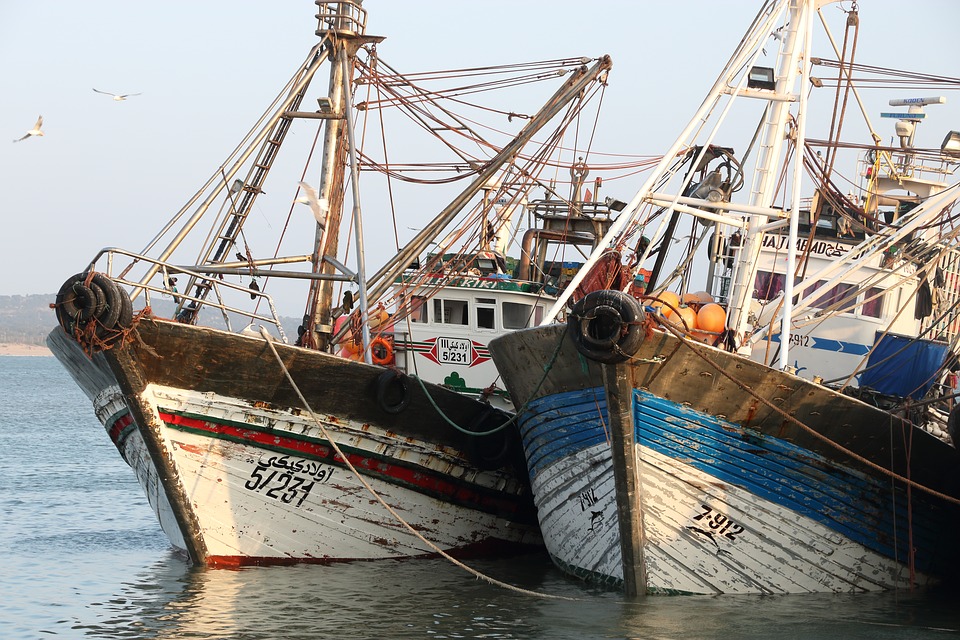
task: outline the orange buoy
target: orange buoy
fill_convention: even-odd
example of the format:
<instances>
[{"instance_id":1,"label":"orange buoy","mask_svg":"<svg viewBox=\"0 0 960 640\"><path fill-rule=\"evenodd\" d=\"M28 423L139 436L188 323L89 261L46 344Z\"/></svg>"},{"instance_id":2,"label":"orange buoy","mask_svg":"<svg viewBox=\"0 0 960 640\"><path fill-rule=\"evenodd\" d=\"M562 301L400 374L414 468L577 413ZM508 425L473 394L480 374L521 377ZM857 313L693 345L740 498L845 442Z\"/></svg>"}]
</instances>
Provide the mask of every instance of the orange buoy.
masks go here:
<instances>
[{"instance_id":1,"label":"orange buoy","mask_svg":"<svg viewBox=\"0 0 960 640\"><path fill-rule=\"evenodd\" d=\"M680 305L680 301L679 296L671 291L666 290L656 294L656 299L652 303L652 307L661 309L661 313L665 315L669 311L670 306L677 307Z\"/></svg>"},{"instance_id":2,"label":"orange buoy","mask_svg":"<svg viewBox=\"0 0 960 640\"><path fill-rule=\"evenodd\" d=\"M389 315L385 308L379 306L369 312L368 321L370 328L377 328L389 319Z\"/></svg>"},{"instance_id":3,"label":"orange buoy","mask_svg":"<svg viewBox=\"0 0 960 640\"><path fill-rule=\"evenodd\" d=\"M667 321L685 330L693 330L697 329L697 312L692 308L684 305L678 307L676 312L670 309L664 312L664 316Z\"/></svg>"},{"instance_id":4,"label":"orange buoy","mask_svg":"<svg viewBox=\"0 0 960 640\"><path fill-rule=\"evenodd\" d=\"M351 339L339 343L340 350L338 354L342 357L351 357L357 355L362 355L360 346L355 344Z\"/></svg>"},{"instance_id":5,"label":"orange buoy","mask_svg":"<svg viewBox=\"0 0 960 640\"><path fill-rule=\"evenodd\" d=\"M688 292L683 294L680 298L680 304L691 306L700 304L700 299L698 294Z\"/></svg>"},{"instance_id":6,"label":"orange buoy","mask_svg":"<svg viewBox=\"0 0 960 640\"><path fill-rule=\"evenodd\" d=\"M697 320L698 328L704 331L719 334L725 329L726 315L722 306L716 303L711 302L703 305L697 313Z\"/></svg>"},{"instance_id":7,"label":"orange buoy","mask_svg":"<svg viewBox=\"0 0 960 640\"><path fill-rule=\"evenodd\" d=\"M352 330L348 329L341 338L337 345L340 349L338 355L346 358L359 352L359 345L354 344ZM343 315L334 320L334 336L340 331L345 322L349 322L349 316Z\"/></svg>"},{"instance_id":8,"label":"orange buoy","mask_svg":"<svg viewBox=\"0 0 960 640\"><path fill-rule=\"evenodd\" d=\"M715 300L709 292L705 291L699 291L692 294L698 298L698 303L702 305L715 302Z\"/></svg>"}]
</instances>

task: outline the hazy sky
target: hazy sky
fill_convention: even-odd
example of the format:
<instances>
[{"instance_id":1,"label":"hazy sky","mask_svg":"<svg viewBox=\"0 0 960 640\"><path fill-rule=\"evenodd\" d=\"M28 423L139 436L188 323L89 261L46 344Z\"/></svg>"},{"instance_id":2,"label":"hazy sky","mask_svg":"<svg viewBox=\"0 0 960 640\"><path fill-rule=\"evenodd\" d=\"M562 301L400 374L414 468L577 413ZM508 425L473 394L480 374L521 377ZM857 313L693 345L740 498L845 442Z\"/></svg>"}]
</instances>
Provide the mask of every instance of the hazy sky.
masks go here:
<instances>
[{"instance_id":1,"label":"hazy sky","mask_svg":"<svg viewBox=\"0 0 960 640\"><path fill-rule=\"evenodd\" d=\"M0 234L0 295L52 293L105 245L140 249L225 158L316 42L313 0L198 0L53 2L49 0L0 0L0 74L4 87L0 121L0 211L4 225ZM394 66L409 72L610 53L614 62L596 147L613 153L660 154L684 126L759 7L759 2L734 0L604 1L534 0L432 1L367 0L368 33L387 36L379 51ZM960 77L960 2L949 0L861 0L860 62ZM890 97L943 94L949 104L929 108L917 145L937 147L948 129L960 130L960 92L929 91L868 94L882 135L892 134L892 122L878 120ZM392 240L382 238L382 225L366 223L374 269ZM43 114L45 136L14 144ZM115 93L143 93L122 103L93 92L93 88ZM624 201L641 185L616 185ZM840 15L839 7L823 9L829 15Z\"/></svg>"}]
</instances>

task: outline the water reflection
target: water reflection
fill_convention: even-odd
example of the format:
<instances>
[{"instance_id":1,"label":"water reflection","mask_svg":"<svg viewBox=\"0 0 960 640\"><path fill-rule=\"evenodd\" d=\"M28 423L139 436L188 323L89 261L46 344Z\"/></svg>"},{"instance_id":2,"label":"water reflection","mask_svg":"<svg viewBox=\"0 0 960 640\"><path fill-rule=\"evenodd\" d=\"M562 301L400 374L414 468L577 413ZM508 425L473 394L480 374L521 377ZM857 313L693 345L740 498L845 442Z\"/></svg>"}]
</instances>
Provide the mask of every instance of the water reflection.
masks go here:
<instances>
[{"instance_id":1,"label":"water reflection","mask_svg":"<svg viewBox=\"0 0 960 640\"><path fill-rule=\"evenodd\" d=\"M90 411L89 403L53 359L0 359L0 385L6 392L0 407L0 459L6 464L0 476L0 640L51 638L229 638L233 640L343 638L443 638L552 639L626 638L701 640L865 638L870 640L937 638L959 634L958 593L896 593L770 597L656 597L627 600L616 593L592 589L560 573L543 554L469 564L481 572L524 589L574 598L570 600L537 599L482 582L446 561L389 561L319 566L209 570L190 568L182 557L172 553L139 487Z\"/></svg>"},{"instance_id":2,"label":"water reflection","mask_svg":"<svg viewBox=\"0 0 960 640\"><path fill-rule=\"evenodd\" d=\"M162 638L294 638L493 637L497 638L584 637L578 633L557 633L556 620L572 603L522 595L478 580L444 560L393 561L219 570L193 569L171 556L140 573L113 598L92 604L93 620L71 625L91 637L112 638L139 637ZM587 595L580 584L568 580L553 568L546 556L530 555L508 561L471 563L480 570L524 589L582 598Z\"/></svg>"},{"instance_id":3,"label":"water reflection","mask_svg":"<svg viewBox=\"0 0 960 640\"><path fill-rule=\"evenodd\" d=\"M879 593L850 595L649 597L630 600L608 591L590 589L558 572L545 556L533 555L506 561L472 563L479 570L521 588L569 598L564 600L536 598L482 582L443 560L397 561L221 570L194 569L172 554L142 571L113 596L87 606L88 620L63 621L72 632L98 638L223 639L300 638L543 638L742 639L781 637L798 638L940 638L944 632L960 633L954 606L956 594Z\"/></svg>"}]
</instances>

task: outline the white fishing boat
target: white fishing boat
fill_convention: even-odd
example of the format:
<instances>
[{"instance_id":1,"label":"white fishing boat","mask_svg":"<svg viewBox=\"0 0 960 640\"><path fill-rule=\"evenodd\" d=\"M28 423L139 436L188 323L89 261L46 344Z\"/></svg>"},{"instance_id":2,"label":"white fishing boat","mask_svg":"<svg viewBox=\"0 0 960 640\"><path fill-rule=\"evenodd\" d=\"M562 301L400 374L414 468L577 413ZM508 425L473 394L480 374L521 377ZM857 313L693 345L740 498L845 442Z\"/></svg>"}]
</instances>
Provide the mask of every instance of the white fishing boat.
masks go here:
<instances>
[{"instance_id":1,"label":"white fishing boat","mask_svg":"<svg viewBox=\"0 0 960 640\"><path fill-rule=\"evenodd\" d=\"M907 588L952 580L960 565L955 533L960 522L960 458L954 399L958 348L956 179L960 133L948 131L940 148L918 144L934 125L923 121L945 99L898 93L889 100L898 143L887 146L869 121L879 115L864 108L863 84L890 93L896 85L883 78L917 78L936 88L937 78L867 66L853 58L860 32L857 5L846 6L842 35L813 29L830 23L817 1L765 1L698 111L538 328L520 330L494 340L489 347L514 402L545 545L558 566L574 575L623 588L627 593L772 594ZM602 255L624 254L621 286L575 291ZM871 136L865 145L846 141L842 135L861 109ZM818 99L835 106L809 118ZM575 302L562 323L566 301ZM744 113L759 118L751 127Z\"/></svg>"},{"instance_id":2,"label":"white fishing boat","mask_svg":"<svg viewBox=\"0 0 960 640\"><path fill-rule=\"evenodd\" d=\"M201 565L218 566L408 557L445 552L498 554L541 546L522 453L506 416L496 405L508 406L486 348L490 337L535 323L553 300L540 284L514 282L505 271L504 241L512 230L509 219L556 151L533 138L557 139L586 102L604 85L610 59L571 59L493 69L495 88L548 81L545 107L529 116L496 111L511 132L504 143L492 144L449 110L484 87L480 69L439 74L447 88L428 91L386 65L376 51L383 38L366 33L366 14L359 1L316 2L319 41L248 136L179 212L139 252L108 246L66 280L54 304L59 323L46 342L86 394L123 459L131 466L170 541ZM460 156L441 183L462 180L467 187L372 277L366 274L360 196L361 168L396 178L407 176L402 165L377 159L355 136L355 118L394 107L401 109ZM274 292L298 291L305 312L293 345L278 313ZM298 141L307 161L286 183L274 177L268 197L265 181L287 167L281 152ZM320 166L316 192L305 181L313 157ZM352 233L356 266L349 268L343 245ZM329 67L329 82L311 82L322 67ZM385 228L391 221L381 214L373 223ZM359 87L367 87L367 99L358 105ZM280 212L272 225L259 219Z\"/></svg>"}]
</instances>

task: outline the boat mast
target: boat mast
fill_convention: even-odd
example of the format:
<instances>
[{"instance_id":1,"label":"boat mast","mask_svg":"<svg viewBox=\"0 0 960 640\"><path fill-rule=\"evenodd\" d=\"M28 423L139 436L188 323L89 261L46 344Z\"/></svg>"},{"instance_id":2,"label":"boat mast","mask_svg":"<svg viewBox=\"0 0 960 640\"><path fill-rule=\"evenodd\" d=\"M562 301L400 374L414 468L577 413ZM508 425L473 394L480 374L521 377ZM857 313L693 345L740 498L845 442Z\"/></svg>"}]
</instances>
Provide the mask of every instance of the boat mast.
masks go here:
<instances>
[{"instance_id":1,"label":"boat mast","mask_svg":"<svg viewBox=\"0 0 960 640\"><path fill-rule=\"evenodd\" d=\"M330 109L337 117L326 120L318 198L329 205L326 231L318 226L316 230L312 271L332 276L337 269L335 262L339 246L339 230L343 212L344 176L348 153L348 110L350 106L349 92L357 53L363 45L381 42L383 37L365 36L366 11L360 7L360 0L346 0L339 2L315 1L319 8L317 35L323 37L329 48L328 57L333 63L330 70L328 103L320 107ZM305 317L303 345L326 350L332 331L331 315L334 279L312 280Z\"/></svg>"},{"instance_id":2,"label":"boat mast","mask_svg":"<svg viewBox=\"0 0 960 640\"><path fill-rule=\"evenodd\" d=\"M810 0L790 0L783 47L779 56L780 62L774 93L770 98L763 129L763 135L750 196L750 205L766 209L771 206L775 194L783 146L786 136L791 104L797 100L795 89L800 57L806 40L805 32L811 23L808 18L811 4ZM743 344L751 328L749 321L749 303L763 237L763 227L769 219L759 215L749 215L744 242L739 254L728 307L728 327L735 330L738 345ZM787 295L792 295L792 283L793 272L788 269L785 280L791 290ZM802 149L797 148L794 161L799 163L802 156ZM794 218L799 212L795 208L789 214ZM789 254L793 257L794 245L791 245ZM800 185L795 183L794 190L800 189ZM787 345L781 341L781 349ZM784 326L789 324L785 317ZM805 113L798 116L804 119ZM807 87L800 87L801 92Z\"/></svg>"},{"instance_id":3,"label":"boat mast","mask_svg":"<svg viewBox=\"0 0 960 640\"><path fill-rule=\"evenodd\" d=\"M703 211L704 206L713 211L718 208L739 213L776 214L765 209L723 202L721 206L701 198L684 197L681 189L674 195L663 195L658 184L665 178L670 179L673 172L672 167L678 155L688 147L698 145L705 149L712 141L712 134L705 144L696 142L696 138L723 95L753 95L743 90L746 83L745 75L737 80L755 59L783 12L787 0L781 0L762 9L695 114L669 149L664 154L641 188L623 209L623 213L616 218L578 272L561 292L542 320L541 324L550 324L566 309L567 301L603 254L616 243L621 233L631 224L639 220L645 203L691 213L695 211L689 204L701 209L695 213L698 217L737 227L741 226L740 218ZM728 103L724 113L731 107Z\"/></svg>"},{"instance_id":4,"label":"boat mast","mask_svg":"<svg viewBox=\"0 0 960 640\"><path fill-rule=\"evenodd\" d=\"M368 297L375 300L385 293L393 284L396 277L404 271L412 260L420 255L440 233L463 209L474 195L486 186L507 162L511 162L527 143L563 109L580 95L589 84L605 76L612 67L612 60L606 55L598 59L592 67L580 66L544 104L515 137L486 163L472 182L404 247L368 280Z\"/></svg>"}]
</instances>

